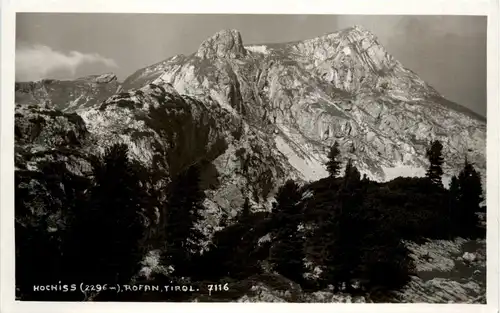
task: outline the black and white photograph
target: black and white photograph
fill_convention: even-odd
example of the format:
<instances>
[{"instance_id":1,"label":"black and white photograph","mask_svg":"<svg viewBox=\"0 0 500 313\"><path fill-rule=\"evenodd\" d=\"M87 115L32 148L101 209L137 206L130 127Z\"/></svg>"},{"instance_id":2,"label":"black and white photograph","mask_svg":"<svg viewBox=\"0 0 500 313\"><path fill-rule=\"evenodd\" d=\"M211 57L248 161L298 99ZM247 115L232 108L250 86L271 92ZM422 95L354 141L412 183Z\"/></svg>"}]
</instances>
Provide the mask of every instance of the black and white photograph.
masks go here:
<instances>
[{"instance_id":1,"label":"black and white photograph","mask_svg":"<svg viewBox=\"0 0 500 313\"><path fill-rule=\"evenodd\" d=\"M445 15L262 14L204 14L53 12L18 12L15 17L14 156L15 301L28 302L215 302L486 304L487 154L487 16Z\"/></svg>"}]
</instances>

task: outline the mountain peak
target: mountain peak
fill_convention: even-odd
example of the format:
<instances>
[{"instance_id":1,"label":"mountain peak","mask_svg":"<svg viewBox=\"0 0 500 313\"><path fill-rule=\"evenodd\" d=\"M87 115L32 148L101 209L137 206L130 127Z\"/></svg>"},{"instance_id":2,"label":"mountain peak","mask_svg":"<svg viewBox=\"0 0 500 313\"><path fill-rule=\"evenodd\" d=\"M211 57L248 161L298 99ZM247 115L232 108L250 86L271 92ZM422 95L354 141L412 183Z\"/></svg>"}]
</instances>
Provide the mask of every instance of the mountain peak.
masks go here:
<instances>
[{"instance_id":1,"label":"mountain peak","mask_svg":"<svg viewBox=\"0 0 500 313\"><path fill-rule=\"evenodd\" d=\"M119 80L118 79L115 73L105 73L101 74L95 75L90 75L79 78L75 80L83 81L86 81L98 83L108 83Z\"/></svg>"},{"instance_id":2,"label":"mountain peak","mask_svg":"<svg viewBox=\"0 0 500 313\"><path fill-rule=\"evenodd\" d=\"M356 32L362 34L373 36L373 33L363 26L358 24L357 24L347 28L345 29L352 32Z\"/></svg>"},{"instance_id":3,"label":"mountain peak","mask_svg":"<svg viewBox=\"0 0 500 313\"><path fill-rule=\"evenodd\" d=\"M348 41L353 42L357 42L364 41L368 42L375 43L380 46L380 44L376 35L372 32L366 28L360 25L355 25L350 27L349 27L336 32L336 34L347 39Z\"/></svg>"},{"instance_id":4,"label":"mountain peak","mask_svg":"<svg viewBox=\"0 0 500 313\"><path fill-rule=\"evenodd\" d=\"M367 49L371 46L375 46L379 48L383 48L379 41L376 35L366 28L360 25L355 25L350 27L344 28L331 33L328 33L318 37L303 41L301 42L323 42L326 44L331 43L332 47L336 47L335 49L339 47L339 43L342 47L349 46L357 46L363 50Z\"/></svg>"},{"instance_id":5,"label":"mountain peak","mask_svg":"<svg viewBox=\"0 0 500 313\"><path fill-rule=\"evenodd\" d=\"M246 51L243 44L240 32L234 29L228 29L226 30L222 30L218 32L211 37L204 41L200 46L196 54L199 57L203 59L212 58L216 58L220 57L224 58L235 58L246 55Z\"/></svg>"}]
</instances>

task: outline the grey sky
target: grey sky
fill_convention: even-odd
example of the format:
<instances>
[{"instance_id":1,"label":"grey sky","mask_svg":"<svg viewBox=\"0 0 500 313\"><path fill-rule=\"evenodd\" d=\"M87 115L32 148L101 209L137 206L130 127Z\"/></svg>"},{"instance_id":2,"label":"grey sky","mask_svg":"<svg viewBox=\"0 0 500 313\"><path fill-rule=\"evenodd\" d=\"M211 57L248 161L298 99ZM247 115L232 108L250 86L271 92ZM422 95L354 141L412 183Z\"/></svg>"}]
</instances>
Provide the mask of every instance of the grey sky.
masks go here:
<instances>
[{"instance_id":1,"label":"grey sky","mask_svg":"<svg viewBox=\"0 0 500 313\"><path fill-rule=\"evenodd\" d=\"M222 29L238 29L241 33L245 44L283 42L311 38L357 24L361 25L372 31L391 54L448 98L474 110L482 115L486 115L486 17L468 16L401 16L305 15L182 15L154 14L22 13L17 15L16 30L16 80L29 80L44 77L67 79L105 72L115 72L121 80L140 68L153 64L176 54L188 54L194 52L203 40Z\"/></svg>"}]
</instances>

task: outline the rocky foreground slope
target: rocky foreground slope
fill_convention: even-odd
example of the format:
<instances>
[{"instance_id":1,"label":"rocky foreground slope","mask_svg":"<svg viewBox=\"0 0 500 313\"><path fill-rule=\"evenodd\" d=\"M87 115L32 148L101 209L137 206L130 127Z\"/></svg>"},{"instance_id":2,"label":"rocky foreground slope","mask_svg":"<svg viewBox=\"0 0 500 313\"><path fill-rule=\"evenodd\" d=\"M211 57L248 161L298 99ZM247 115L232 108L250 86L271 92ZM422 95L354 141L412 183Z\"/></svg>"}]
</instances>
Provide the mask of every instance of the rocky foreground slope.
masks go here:
<instances>
[{"instance_id":1,"label":"rocky foreground slope","mask_svg":"<svg viewBox=\"0 0 500 313\"><path fill-rule=\"evenodd\" d=\"M113 74L98 75L70 81L44 80L36 82L16 83L16 170L21 171L36 171L44 162L63 161L69 171L78 175L88 175L90 168L87 158L116 143L127 143L133 157L155 172L161 173L152 184L165 185L172 176L194 163L203 164L203 182L206 195L206 221L202 227L207 234L213 233L222 218L235 216L248 196L256 209L269 210L275 189L289 178L306 181L326 176L324 164L329 146L338 140L344 159L352 158L361 172L376 180L386 180L398 176L419 176L424 174L427 165L425 151L430 140L438 139L444 144L445 175L453 175L461 168L465 157L472 161L485 179L486 120L461 106L445 99L434 89L390 55L370 32L360 27L353 27L301 42L245 46L239 33L234 30L219 32L201 44L197 52L187 56L179 55L137 71L120 84ZM24 182L20 188L33 197L47 190L36 178ZM55 217L50 226L54 232L61 226ZM52 206L56 217L57 206Z\"/></svg>"},{"instance_id":2,"label":"rocky foreground slope","mask_svg":"<svg viewBox=\"0 0 500 313\"><path fill-rule=\"evenodd\" d=\"M389 299L381 299L372 294L360 295L351 295L347 293L337 293L327 290L306 293L301 290L300 286L277 275L266 275L252 282L248 292L238 299L238 302L294 302L317 303L378 303L382 302L403 303L476 303L486 304L486 257L485 240L469 240L458 238L453 241L431 240L421 246L413 243L407 243L417 266L417 276L413 276L410 282L402 290L397 292Z\"/></svg>"}]
</instances>

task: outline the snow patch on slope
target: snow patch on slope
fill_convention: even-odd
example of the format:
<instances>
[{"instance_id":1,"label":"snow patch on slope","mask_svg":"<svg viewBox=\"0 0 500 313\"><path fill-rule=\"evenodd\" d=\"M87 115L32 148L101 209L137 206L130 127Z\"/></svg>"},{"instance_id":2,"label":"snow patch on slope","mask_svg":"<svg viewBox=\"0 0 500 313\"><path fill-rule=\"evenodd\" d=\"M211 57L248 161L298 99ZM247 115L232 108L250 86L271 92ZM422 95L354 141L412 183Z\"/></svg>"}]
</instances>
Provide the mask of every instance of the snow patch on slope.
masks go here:
<instances>
[{"instance_id":1,"label":"snow patch on slope","mask_svg":"<svg viewBox=\"0 0 500 313\"><path fill-rule=\"evenodd\" d=\"M267 54L265 55L269 54L269 51L267 50L267 46L261 45L263 46L246 46L245 49L256 53Z\"/></svg>"},{"instance_id":2,"label":"snow patch on slope","mask_svg":"<svg viewBox=\"0 0 500 313\"><path fill-rule=\"evenodd\" d=\"M286 156L289 162L294 168L300 172L305 180L312 181L320 179L329 176L323 164L317 160L305 159L299 156L295 150L281 137L276 137L275 140L276 146L281 153Z\"/></svg>"},{"instance_id":3,"label":"snow patch on slope","mask_svg":"<svg viewBox=\"0 0 500 313\"><path fill-rule=\"evenodd\" d=\"M388 167L382 166L385 176L385 181L389 181L394 179L398 177L424 177L426 172L424 168L420 167L417 167L406 165L399 164L394 167Z\"/></svg>"},{"instance_id":4,"label":"snow patch on slope","mask_svg":"<svg viewBox=\"0 0 500 313\"><path fill-rule=\"evenodd\" d=\"M385 177L384 181L387 182L399 177L425 177L426 173L426 168L422 167L418 167L406 165L398 164L394 167L388 167L382 166L384 173ZM444 174L442 177L442 180L444 187L448 187L452 176ZM376 180L378 179L373 179Z\"/></svg>"}]
</instances>

